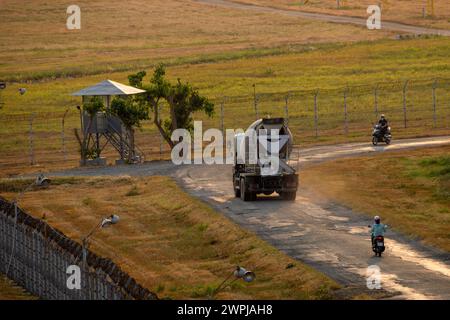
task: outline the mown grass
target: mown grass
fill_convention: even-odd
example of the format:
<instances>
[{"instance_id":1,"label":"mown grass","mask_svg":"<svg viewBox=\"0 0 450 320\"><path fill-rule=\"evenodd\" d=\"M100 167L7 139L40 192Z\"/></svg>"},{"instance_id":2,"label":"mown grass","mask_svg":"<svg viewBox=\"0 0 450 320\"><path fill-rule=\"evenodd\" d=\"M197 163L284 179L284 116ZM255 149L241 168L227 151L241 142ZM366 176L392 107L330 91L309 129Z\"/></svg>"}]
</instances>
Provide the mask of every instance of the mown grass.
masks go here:
<instances>
[{"instance_id":1,"label":"mown grass","mask_svg":"<svg viewBox=\"0 0 450 320\"><path fill-rule=\"evenodd\" d=\"M269 49L269 56L253 57L242 56L238 59L229 61L219 59L212 63L184 64L168 67L167 77L172 80L179 78L194 84L202 93L213 99L225 96L231 97L249 96L246 103L250 103L253 95L253 84L256 84L257 93L281 93L278 103L281 107L284 102L282 94L291 91L320 89L325 90L364 85L370 86L385 82L406 80L448 78L450 69L447 59L450 48L450 39L439 38L403 40L384 40L376 42L361 42L353 44L336 43L332 44L303 46L289 53L277 54L276 49ZM4 108L0 111L2 116L49 112L63 113L67 107L73 110L70 114L71 120L76 121L77 114L73 107L81 102L70 94L82 88L108 78L126 83L128 74L139 70L137 69L128 72L110 73L73 79L61 79L43 82L20 84L11 84L2 94L5 104ZM240 109L249 112L253 105L235 105L233 111ZM17 89L25 86L29 91L23 96L17 95ZM372 104L358 106L360 110L372 110ZM151 67L146 70L151 74ZM234 101L230 100L226 106ZM398 100L401 104L401 95ZM59 124L54 123L53 128Z\"/></svg>"},{"instance_id":2,"label":"mown grass","mask_svg":"<svg viewBox=\"0 0 450 320\"><path fill-rule=\"evenodd\" d=\"M426 158L422 160L417 163L417 161L411 163L409 160L403 160L407 163L408 167L407 171L408 175L416 179L425 179L433 181L435 185L433 193L437 201L450 202L450 156L446 155L440 157L434 157Z\"/></svg>"},{"instance_id":3,"label":"mown grass","mask_svg":"<svg viewBox=\"0 0 450 320\"><path fill-rule=\"evenodd\" d=\"M117 178L93 178L69 180L54 179L55 183L45 190L37 190L25 194L19 205L38 218L45 215L48 222L75 240L79 240L103 217L114 213L120 216L120 223L96 234L92 239L92 249L101 255L111 258L139 282L158 294L159 298L186 299L200 299L209 298L216 287L232 272L237 264L255 271L258 280L249 284L239 282L217 295L218 299L332 299L337 285L322 274L288 257L253 234L242 229L201 202L181 191L174 181L167 177L148 177L144 179L121 177ZM16 190L16 182L8 180L2 184L13 184L11 188L3 187L2 190ZM2 192L10 200L16 193ZM128 195L134 189L138 190L133 196Z\"/></svg>"},{"instance_id":4,"label":"mown grass","mask_svg":"<svg viewBox=\"0 0 450 320\"><path fill-rule=\"evenodd\" d=\"M259 96L258 106L260 115L285 116L285 97L290 92L294 92L289 99L290 126L297 144L307 145L369 140L371 124L375 120L373 88L379 83L379 112L385 112L391 121L396 138L448 134L450 125L450 112L445 103L449 98L448 81L438 81L437 96L437 130L433 124L432 86L433 78L449 78L450 72L447 58L450 51L450 39L432 37L423 39L366 41L351 44L339 43L301 45L292 52L274 53L266 56L241 58L207 63L172 65L168 67L167 76L173 81L180 78L191 83L216 103L217 112L211 120L200 114L195 115L195 119L204 120L204 128L220 126L220 104L224 96L224 128L246 128L255 118L253 100L253 83ZM72 129L79 126L79 114L75 107L80 101L69 94L107 78L126 83L129 71L23 84L12 84L2 93L6 104L0 112L0 149L2 153L0 163L19 162L23 164L28 161L29 143L29 114L35 111L34 132L34 147L38 162L59 161L63 158L61 140L61 116L69 108L65 123L66 147L73 165L77 157L77 146ZM159 136L151 120L144 122L137 135L137 144L146 151L146 159L159 159ZM314 101L312 91L305 94L297 90L314 90L320 88L318 97L319 115L319 136L315 138L314 121ZM412 79L408 86L407 105L408 128L403 128L403 114L402 87L405 79ZM343 92L347 85L350 89L347 99L349 132L344 135ZM17 90L24 85L29 91L23 96L17 95ZM416 79L428 79L424 84ZM165 107L162 115L168 116Z\"/></svg>"},{"instance_id":5,"label":"mown grass","mask_svg":"<svg viewBox=\"0 0 450 320\"><path fill-rule=\"evenodd\" d=\"M432 15L431 7L427 6L427 1L421 1L399 0L393 1L383 0L376 3L381 6L382 12L382 19L385 21L393 21L413 25L446 29L450 29L450 4L445 0L434 0L434 15ZM335 0L318 0L305 2L301 1L279 0L275 1L269 0L231 0L236 2L268 6L293 10L297 10L348 16L368 17L366 10L369 5L376 4L371 0L340 0L340 7L338 8ZM426 15L423 18L423 11L424 7Z\"/></svg>"},{"instance_id":6,"label":"mown grass","mask_svg":"<svg viewBox=\"0 0 450 320\"><path fill-rule=\"evenodd\" d=\"M224 96L225 128L246 128L255 118L253 107L253 83L261 96L258 105L260 116L284 116L284 97L291 91L319 89L319 137L315 138L313 96L294 93L289 100L290 125L298 145L308 145L365 140L374 120L372 87L381 82L397 81L395 85L388 84L379 94L380 111L386 112L394 123L396 137L446 134L450 125L450 109L445 107L449 92L444 82L438 89L438 130L432 129L431 81L436 78L449 78L448 54L450 50L450 39L435 37L392 41L393 32L372 32L356 26L324 23L265 13L249 15L247 11L214 7L197 3L173 0L167 1L82 1L78 3L82 9L82 31L69 32L65 28L66 1L58 0L51 3L40 0L19 4L11 0L3 1L0 13L0 52L3 58L0 68L0 78L17 82L8 84L7 89L2 91L4 106L0 111L0 164L24 165L29 159L29 118L31 113L36 113L34 124L34 150L38 164L62 161L61 118L65 110L69 109L65 122L66 147L70 164L75 165L78 154L73 129L79 126L79 114L75 107L81 100L71 96L73 92L108 78L125 83L129 74L145 68L151 74L151 67L160 62L168 63L167 77L174 81L178 78L191 83L217 104L217 114L209 120L199 113L194 118L204 121L204 128L221 126L219 106ZM145 122L137 138L138 145L145 150L147 159L159 159L159 136L151 120ZM431 84L424 89L417 87L413 80L408 93L409 128L398 130L403 120L401 88L404 79L427 79ZM365 84L367 93L357 89L348 97L349 133L343 136L343 87L358 87ZM29 91L22 96L17 93L22 86ZM114 150L106 150L107 155L114 155Z\"/></svg>"},{"instance_id":7,"label":"mown grass","mask_svg":"<svg viewBox=\"0 0 450 320\"><path fill-rule=\"evenodd\" d=\"M352 159L339 160L312 167L303 171L302 178L305 184L328 197L336 201L344 203L358 212L366 213L371 216L380 215L386 223L410 236L419 238L428 243L450 252L450 159L448 155L450 151L450 147L440 147L420 150L396 152L381 155Z\"/></svg>"},{"instance_id":8,"label":"mown grass","mask_svg":"<svg viewBox=\"0 0 450 320\"><path fill-rule=\"evenodd\" d=\"M347 25L337 27L333 24L265 13L250 14L245 11L211 6L192 1L172 0L134 1L81 0L76 3L81 8L82 20L81 30L73 31L66 30L66 11L68 4L63 0L56 0L49 3L43 0L36 0L23 3L12 0L3 0L0 15L0 52L2 59L0 66L0 77L9 80L34 80L64 76L80 76L137 69L153 65L159 61L176 63L194 61L215 61L222 56L227 58L232 52L310 43L380 39L393 33L383 31L375 33L355 26Z\"/></svg>"}]
</instances>

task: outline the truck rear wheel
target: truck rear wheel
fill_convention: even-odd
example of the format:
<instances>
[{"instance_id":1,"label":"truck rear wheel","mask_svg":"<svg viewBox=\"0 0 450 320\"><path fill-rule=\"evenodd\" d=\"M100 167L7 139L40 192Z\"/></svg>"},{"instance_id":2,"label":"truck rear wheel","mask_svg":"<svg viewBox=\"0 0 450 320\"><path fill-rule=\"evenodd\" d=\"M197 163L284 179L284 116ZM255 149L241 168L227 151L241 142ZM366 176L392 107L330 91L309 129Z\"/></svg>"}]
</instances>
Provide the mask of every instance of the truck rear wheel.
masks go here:
<instances>
[{"instance_id":1,"label":"truck rear wheel","mask_svg":"<svg viewBox=\"0 0 450 320\"><path fill-rule=\"evenodd\" d=\"M240 184L240 194L241 200L246 201L250 201L251 199L251 193L247 190L245 182L245 179L241 179Z\"/></svg>"},{"instance_id":2,"label":"truck rear wheel","mask_svg":"<svg viewBox=\"0 0 450 320\"><path fill-rule=\"evenodd\" d=\"M282 200L295 201L296 197L296 192L282 192L281 195L281 197L284 199Z\"/></svg>"}]
</instances>

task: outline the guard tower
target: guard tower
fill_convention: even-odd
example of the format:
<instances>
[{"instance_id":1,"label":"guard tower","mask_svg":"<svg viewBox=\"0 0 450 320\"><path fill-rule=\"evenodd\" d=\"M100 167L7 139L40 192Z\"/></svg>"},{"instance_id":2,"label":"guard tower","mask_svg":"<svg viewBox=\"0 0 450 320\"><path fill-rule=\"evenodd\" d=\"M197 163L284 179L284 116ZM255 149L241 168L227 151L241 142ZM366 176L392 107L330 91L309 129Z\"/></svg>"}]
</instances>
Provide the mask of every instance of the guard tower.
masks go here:
<instances>
[{"instance_id":1,"label":"guard tower","mask_svg":"<svg viewBox=\"0 0 450 320\"><path fill-rule=\"evenodd\" d=\"M82 152L81 165L86 165L90 164L99 165L106 165L106 159L101 157L101 153L108 144L112 145L120 155L120 159L116 160L116 164L121 163L138 163L143 161L143 154L133 142L132 134L118 117L111 115L110 110L111 101L113 96L127 97L131 95L144 93L146 91L109 80L105 80L93 86L81 90L72 94L74 96L81 96L83 104L89 99L93 97L100 97L103 101L106 108L106 112L99 112L93 116L90 115L80 107L80 116L82 136L81 140L84 145L84 149L89 152Z\"/></svg>"}]
</instances>

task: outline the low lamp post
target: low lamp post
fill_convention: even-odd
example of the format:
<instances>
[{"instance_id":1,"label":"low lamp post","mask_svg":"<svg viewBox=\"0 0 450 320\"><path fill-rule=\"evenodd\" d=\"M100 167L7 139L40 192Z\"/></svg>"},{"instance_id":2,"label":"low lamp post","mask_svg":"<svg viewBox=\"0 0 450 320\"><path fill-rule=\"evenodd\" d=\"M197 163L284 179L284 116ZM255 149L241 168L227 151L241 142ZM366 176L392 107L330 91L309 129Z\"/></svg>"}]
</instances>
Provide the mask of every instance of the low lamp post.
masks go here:
<instances>
[{"instance_id":1,"label":"low lamp post","mask_svg":"<svg viewBox=\"0 0 450 320\"><path fill-rule=\"evenodd\" d=\"M89 244L89 240L93 235L95 232L101 229L118 223L120 219L118 215L113 214L110 217L104 218L84 237L82 239L82 249L83 267L86 268L87 264L87 251Z\"/></svg>"},{"instance_id":2,"label":"low lamp post","mask_svg":"<svg viewBox=\"0 0 450 320\"><path fill-rule=\"evenodd\" d=\"M255 280L256 276L254 272L247 270L241 266L237 266L233 272L215 289L212 295L213 297L222 290L234 283L236 281L240 279L248 283L252 282ZM234 279L232 281L231 279L234 275Z\"/></svg>"}]
</instances>

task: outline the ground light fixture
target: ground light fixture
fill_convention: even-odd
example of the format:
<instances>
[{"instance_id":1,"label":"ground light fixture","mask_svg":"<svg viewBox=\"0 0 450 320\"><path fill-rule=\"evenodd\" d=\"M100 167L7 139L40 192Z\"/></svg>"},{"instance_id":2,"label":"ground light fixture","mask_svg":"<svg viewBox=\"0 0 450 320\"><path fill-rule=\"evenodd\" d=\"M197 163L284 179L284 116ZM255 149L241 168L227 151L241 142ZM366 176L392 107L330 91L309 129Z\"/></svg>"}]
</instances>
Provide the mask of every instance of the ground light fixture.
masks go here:
<instances>
[{"instance_id":1,"label":"ground light fixture","mask_svg":"<svg viewBox=\"0 0 450 320\"><path fill-rule=\"evenodd\" d=\"M34 183L35 186L40 187L48 187L50 184L51 180L44 175L43 174L39 174Z\"/></svg>"},{"instance_id":2,"label":"ground light fixture","mask_svg":"<svg viewBox=\"0 0 450 320\"><path fill-rule=\"evenodd\" d=\"M243 267L239 266L237 266L231 274L213 291L212 295L213 297L222 290L229 286L236 281L240 279L248 283L252 282L255 280L256 276L254 272L247 270ZM231 279L234 275L234 279L232 281Z\"/></svg>"},{"instance_id":3,"label":"ground light fixture","mask_svg":"<svg viewBox=\"0 0 450 320\"><path fill-rule=\"evenodd\" d=\"M102 219L86 236L82 238L82 244L83 266L86 267L87 253L87 249L89 245L89 240L94 234L94 233L103 228L105 228L118 223L120 219L118 215L114 214L110 216Z\"/></svg>"},{"instance_id":4,"label":"ground light fixture","mask_svg":"<svg viewBox=\"0 0 450 320\"><path fill-rule=\"evenodd\" d=\"M241 279L248 283L253 282L256 276L254 273L254 272L246 270L245 268L238 266L234 272L234 276L238 279Z\"/></svg>"},{"instance_id":5,"label":"ground light fixture","mask_svg":"<svg viewBox=\"0 0 450 320\"><path fill-rule=\"evenodd\" d=\"M5 275L8 276L9 270L11 266L13 256L14 256L16 244L17 221L18 215L18 203L24 194L31 189L36 187L41 188L47 188L50 184L51 180L41 173L39 174L35 180L24 189L18 193L16 197L13 201L14 209L14 222L15 226L14 231L11 253Z\"/></svg>"}]
</instances>

